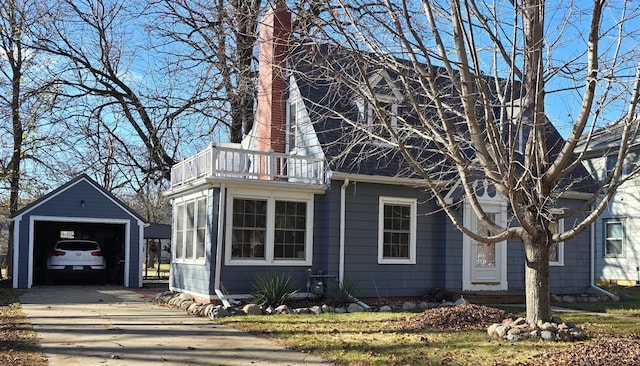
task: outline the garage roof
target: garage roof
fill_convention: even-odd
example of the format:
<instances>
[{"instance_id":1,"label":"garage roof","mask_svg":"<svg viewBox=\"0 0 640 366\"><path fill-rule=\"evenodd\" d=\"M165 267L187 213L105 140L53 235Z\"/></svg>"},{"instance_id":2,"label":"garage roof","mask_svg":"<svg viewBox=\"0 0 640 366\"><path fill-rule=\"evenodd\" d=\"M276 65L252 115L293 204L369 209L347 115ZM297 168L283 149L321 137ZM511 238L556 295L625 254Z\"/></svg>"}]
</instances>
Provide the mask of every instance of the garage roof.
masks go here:
<instances>
[{"instance_id":1,"label":"garage roof","mask_svg":"<svg viewBox=\"0 0 640 366\"><path fill-rule=\"evenodd\" d=\"M146 220L143 218L126 204L105 189L86 174L81 174L63 185L52 191L42 197L10 215L9 219L14 220L19 220L24 215L28 213L32 210L42 205L48 201L64 192L70 188L81 182L85 182L89 184L123 210L144 224Z\"/></svg>"}]
</instances>

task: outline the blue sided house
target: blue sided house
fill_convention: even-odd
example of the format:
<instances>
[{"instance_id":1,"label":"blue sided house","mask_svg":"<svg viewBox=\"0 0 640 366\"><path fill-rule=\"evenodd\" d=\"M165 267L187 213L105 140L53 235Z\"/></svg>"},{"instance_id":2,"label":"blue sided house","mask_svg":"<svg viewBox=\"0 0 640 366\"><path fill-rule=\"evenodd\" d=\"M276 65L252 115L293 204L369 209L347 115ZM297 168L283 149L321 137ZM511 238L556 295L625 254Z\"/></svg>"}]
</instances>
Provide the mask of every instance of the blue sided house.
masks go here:
<instances>
[{"instance_id":1,"label":"blue sided house","mask_svg":"<svg viewBox=\"0 0 640 366\"><path fill-rule=\"evenodd\" d=\"M239 297L248 295L256 278L273 273L284 273L302 292L313 291L320 278L328 284L350 282L356 284L361 299L421 297L436 288L457 291L524 292L524 249L519 241L506 241L494 245L474 241L457 230L405 162L382 142L363 137L359 141L354 126L343 123L345 115L365 126L376 118L365 103L345 90L327 74L318 79L312 56L330 55L334 52L326 46L316 45L295 51L288 47L291 15L278 7L268 13L261 24L257 117L253 129L241 144L218 143L175 165L172 170L171 189L166 193L173 201L173 236L170 289L191 294L203 301L215 301L217 292ZM587 230L569 242L555 246L551 256L550 282L552 292L564 294L588 292L593 282L591 233ZM508 224L510 217L508 203L485 180L477 180L476 193L486 211L497 223ZM391 71L381 69L370 74L379 100L395 112L405 96L393 84L398 81ZM454 184L442 187L453 202L460 201L455 211L467 227L482 230L470 208L461 197L459 188ZM563 207L582 207L586 195L568 191L563 197ZM425 156L424 163L439 164L435 156ZM562 139L550 125L549 139ZM557 227L562 230L564 223L561 219Z\"/></svg>"}]
</instances>

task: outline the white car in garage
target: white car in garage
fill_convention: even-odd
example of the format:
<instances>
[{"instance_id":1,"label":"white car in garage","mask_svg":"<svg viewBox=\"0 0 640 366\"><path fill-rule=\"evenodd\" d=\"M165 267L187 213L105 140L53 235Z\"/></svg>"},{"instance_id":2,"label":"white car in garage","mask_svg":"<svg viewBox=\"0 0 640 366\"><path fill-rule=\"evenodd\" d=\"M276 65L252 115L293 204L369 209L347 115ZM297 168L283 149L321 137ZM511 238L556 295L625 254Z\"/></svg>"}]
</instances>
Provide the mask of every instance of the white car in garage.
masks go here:
<instances>
[{"instance_id":1,"label":"white car in garage","mask_svg":"<svg viewBox=\"0 0 640 366\"><path fill-rule=\"evenodd\" d=\"M48 280L53 280L62 277L91 277L99 281L104 281L106 272L106 262L101 247L96 241L75 239L58 240L49 253L47 259Z\"/></svg>"}]
</instances>

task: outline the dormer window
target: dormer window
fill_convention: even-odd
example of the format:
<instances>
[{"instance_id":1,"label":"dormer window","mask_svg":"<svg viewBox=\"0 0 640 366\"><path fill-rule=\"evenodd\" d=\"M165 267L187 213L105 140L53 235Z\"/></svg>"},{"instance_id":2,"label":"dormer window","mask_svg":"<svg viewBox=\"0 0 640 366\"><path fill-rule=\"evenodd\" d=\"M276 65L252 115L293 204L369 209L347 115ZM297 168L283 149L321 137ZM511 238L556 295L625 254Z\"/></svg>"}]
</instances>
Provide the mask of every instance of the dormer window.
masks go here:
<instances>
[{"instance_id":1,"label":"dormer window","mask_svg":"<svg viewBox=\"0 0 640 366\"><path fill-rule=\"evenodd\" d=\"M397 131L398 123L399 104L403 99L401 94L389 75L386 71L381 71L370 78L368 88L364 95L368 95L372 89L374 94L356 101L360 114L361 123L366 124L368 134L369 133L373 141L381 143L392 143L394 139L392 134L390 128Z\"/></svg>"},{"instance_id":2,"label":"dormer window","mask_svg":"<svg viewBox=\"0 0 640 366\"><path fill-rule=\"evenodd\" d=\"M367 122L370 133L375 136L388 141L392 141L392 135L389 129L389 126L396 131L397 123L398 103L390 98L380 97L374 104L372 103L368 104L367 113ZM388 121L388 126L384 121Z\"/></svg>"},{"instance_id":3,"label":"dormer window","mask_svg":"<svg viewBox=\"0 0 640 366\"><path fill-rule=\"evenodd\" d=\"M526 149L526 145L531 129L531 127L524 122L522 113L521 102L520 100L516 100L511 103L507 103L505 107L506 117L511 123L511 128L510 132L515 140L515 149L519 154L524 154Z\"/></svg>"}]
</instances>

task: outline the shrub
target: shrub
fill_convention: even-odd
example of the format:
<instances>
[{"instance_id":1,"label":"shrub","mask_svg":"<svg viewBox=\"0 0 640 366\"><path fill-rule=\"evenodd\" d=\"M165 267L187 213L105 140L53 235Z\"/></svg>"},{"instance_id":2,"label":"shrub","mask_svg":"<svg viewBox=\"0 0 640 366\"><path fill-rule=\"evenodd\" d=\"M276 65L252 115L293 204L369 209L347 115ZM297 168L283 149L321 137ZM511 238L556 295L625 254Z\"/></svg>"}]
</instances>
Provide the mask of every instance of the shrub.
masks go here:
<instances>
[{"instance_id":1,"label":"shrub","mask_svg":"<svg viewBox=\"0 0 640 366\"><path fill-rule=\"evenodd\" d=\"M252 285L252 292L251 290L252 301L258 305L273 306L288 304L299 291L292 289L290 277L282 273L272 273L270 274L258 276Z\"/></svg>"},{"instance_id":2,"label":"shrub","mask_svg":"<svg viewBox=\"0 0 640 366\"><path fill-rule=\"evenodd\" d=\"M357 281L344 281L340 286L337 282L336 285L327 289L327 302L334 306L345 306L349 304L354 302L359 295L359 290Z\"/></svg>"}]
</instances>

